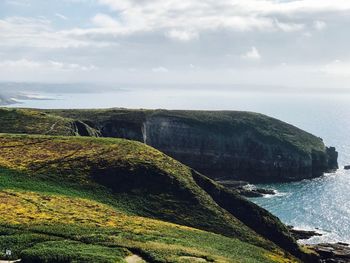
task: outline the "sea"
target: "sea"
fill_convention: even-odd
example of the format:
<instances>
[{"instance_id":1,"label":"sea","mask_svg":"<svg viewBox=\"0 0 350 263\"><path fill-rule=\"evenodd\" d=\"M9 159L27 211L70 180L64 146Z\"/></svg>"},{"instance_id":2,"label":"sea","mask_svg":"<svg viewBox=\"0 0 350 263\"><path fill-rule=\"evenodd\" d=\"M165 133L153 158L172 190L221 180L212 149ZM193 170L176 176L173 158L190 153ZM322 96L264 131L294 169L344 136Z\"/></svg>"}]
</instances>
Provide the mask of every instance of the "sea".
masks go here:
<instances>
[{"instance_id":1,"label":"sea","mask_svg":"<svg viewBox=\"0 0 350 263\"><path fill-rule=\"evenodd\" d=\"M12 107L53 108L107 108L114 107L154 109L160 108L167 109L222 110L238 110L259 112L279 119L294 125L322 138L327 146L335 146L339 154L339 170L311 180L305 180L298 182L261 185L263 187L276 190L277 194L250 199L254 202L268 210L286 224L291 225L298 229L313 230L320 232L323 236L310 238L304 243L335 242L345 242L350 243L350 170L343 170L344 165L350 165L350 93L335 91L318 91L308 92L301 90L296 92L290 91L284 92L251 90L247 91L237 91L233 89L197 88L139 88L131 89L119 89L102 92L71 92L61 93L44 92L26 94L25 99L18 100Z\"/></svg>"}]
</instances>

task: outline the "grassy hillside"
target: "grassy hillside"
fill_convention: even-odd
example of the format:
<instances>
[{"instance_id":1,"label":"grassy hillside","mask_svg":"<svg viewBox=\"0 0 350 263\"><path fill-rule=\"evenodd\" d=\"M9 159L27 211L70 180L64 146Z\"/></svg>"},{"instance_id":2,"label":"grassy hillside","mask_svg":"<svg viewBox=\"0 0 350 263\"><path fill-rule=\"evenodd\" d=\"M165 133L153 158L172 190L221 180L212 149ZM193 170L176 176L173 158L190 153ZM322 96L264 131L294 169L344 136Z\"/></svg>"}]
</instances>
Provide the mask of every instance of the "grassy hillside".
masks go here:
<instances>
[{"instance_id":1,"label":"grassy hillside","mask_svg":"<svg viewBox=\"0 0 350 263\"><path fill-rule=\"evenodd\" d=\"M53 135L72 136L77 135L81 132L92 136L96 135L96 131L86 125L80 121L49 114L37 110L25 109L20 109L0 108L0 133L9 133L32 134Z\"/></svg>"},{"instance_id":2,"label":"grassy hillside","mask_svg":"<svg viewBox=\"0 0 350 263\"><path fill-rule=\"evenodd\" d=\"M72 120L65 118L51 115L41 112L35 110L23 109L12 109L0 108L0 124L1 122L0 132L5 133L20 133L37 134L60 135L74 135L72 128Z\"/></svg>"},{"instance_id":3,"label":"grassy hillside","mask_svg":"<svg viewBox=\"0 0 350 263\"><path fill-rule=\"evenodd\" d=\"M237 209L219 203L218 193L214 194L198 185L198 178L194 178L192 170L158 151L141 143L118 139L108 139L15 135L1 134L0 139L0 207L1 211L0 224L0 250L12 249L15 257L21 257L26 262L124 262L130 256L135 254L150 262L290 262L296 261L271 242L259 235L236 217L242 207L250 204L231 192L227 193L237 204ZM283 237L293 248L293 240L289 241L288 232L278 220L266 212L251 204L251 212L262 215L249 225L254 228L254 223L260 222L260 228L265 230L273 225L280 226L279 237ZM210 180L205 183L215 189L217 185Z\"/></svg>"}]
</instances>

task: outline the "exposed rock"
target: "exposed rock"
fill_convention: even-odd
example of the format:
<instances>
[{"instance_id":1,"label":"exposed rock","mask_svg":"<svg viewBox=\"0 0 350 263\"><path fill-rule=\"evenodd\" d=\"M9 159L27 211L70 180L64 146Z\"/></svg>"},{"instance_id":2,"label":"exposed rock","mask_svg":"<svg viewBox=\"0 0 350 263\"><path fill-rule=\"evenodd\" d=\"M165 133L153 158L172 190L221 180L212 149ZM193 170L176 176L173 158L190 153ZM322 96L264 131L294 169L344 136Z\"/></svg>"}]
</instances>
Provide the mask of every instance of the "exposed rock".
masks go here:
<instances>
[{"instance_id":1,"label":"exposed rock","mask_svg":"<svg viewBox=\"0 0 350 263\"><path fill-rule=\"evenodd\" d=\"M350 165L347 165L345 166L344 167L345 170L350 170Z\"/></svg>"},{"instance_id":2,"label":"exposed rock","mask_svg":"<svg viewBox=\"0 0 350 263\"><path fill-rule=\"evenodd\" d=\"M315 231L301 230L296 229L292 226L288 226L289 230L293 237L297 240L304 240L309 239L315 236L321 236L323 235Z\"/></svg>"},{"instance_id":3,"label":"exposed rock","mask_svg":"<svg viewBox=\"0 0 350 263\"><path fill-rule=\"evenodd\" d=\"M273 195L277 193L274 190L270 189L257 188L257 187L244 181L225 180L223 181L216 181L220 184L229 189L235 190L236 191L241 195L247 197L262 197L265 195Z\"/></svg>"},{"instance_id":4,"label":"exposed rock","mask_svg":"<svg viewBox=\"0 0 350 263\"><path fill-rule=\"evenodd\" d=\"M228 180L218 180L217 182L222 185L228 188L233 189L237 189L237 188L245 186L249 184L248 182L244 181Z\"/></svg>"},{"instance_id":5,"label":"exposed rock","mask_svg":"<svg viewBox=\"0 0 350 263\"><path fill-rule=\"evenodd\" d=\"M75 121L71 123L73 124L72 125L73 133L79 136L97 137L100 135L99 131L98 131L95 129L94 129L85 123L81 121Z\"/></svg>"},{"instance_id":6,"label":"exposed rock","mask_svg":"<svg viewBox=\"0 0 350 263\"><path fill-rule=\"evenodd\" d=\"M335 148L336 147L326 147L326 152L328 159L328 166L327 164L329 171L330 171L338 169L338 163L337 161L338 157L338 153Z\"/></svg>"},{"instance_id":7,"label":"exposed rock","mask_svg":"<svg viewBox=\"0 0 350 263\"><path fill-rule=\"evenodd\" d=\"M246 197L262 197L266 195L273 195L277 193L274 190L270 189L256 188L255 186L251 185L246 185L248 186L239 187L236 189L240 195L242 195Z\"/></svg>"},{"instance_id":8,"label":"exposed rock","mask_svg":"<svg viewBox=\"0 0 350 263\"><path fill-rule=\"evenodd\" d=\"M324 263L349 263L350 261L350 248L348 244L342 243L333 243L335 244L327 243L316 244L310 247L320 255L320 259L319 262Z\"/></svg>"}]
</instances>

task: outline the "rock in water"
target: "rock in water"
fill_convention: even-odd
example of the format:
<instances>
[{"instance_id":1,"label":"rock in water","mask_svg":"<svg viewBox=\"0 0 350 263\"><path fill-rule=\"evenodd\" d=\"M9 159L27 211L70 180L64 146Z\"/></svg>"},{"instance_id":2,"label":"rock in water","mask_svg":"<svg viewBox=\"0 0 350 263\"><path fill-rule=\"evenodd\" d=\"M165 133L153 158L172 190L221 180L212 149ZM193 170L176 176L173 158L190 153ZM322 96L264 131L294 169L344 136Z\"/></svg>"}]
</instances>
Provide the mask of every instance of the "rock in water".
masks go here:
<instances>
[{"instance_id":1,"label":"rock in water","mask_svg":"<svg viewBox=\"0 0 350 263\"><path fill-rule=\"evenodd\" d=\"M315 236L321 236L323 235L315 231L301 230L296 229L292 226L288 226L289 230L293 237L297 240L304 240L309 239Z\"/></svg>"},{"instance_id":2,"label":"rock in water","mask_svg":"<svg viewBox=\"0 0 350 263\"><path fill-rule=\"evenodd\" d=\"M227 188L237 191L240 195L247 197L262 197L265 195L273 195L277 193L274 190L270 189L257 188L256 186L252 185L247 182L243 181L226 180L224 181L219 181L217 182Z\"/></svg>"}]
</instances>

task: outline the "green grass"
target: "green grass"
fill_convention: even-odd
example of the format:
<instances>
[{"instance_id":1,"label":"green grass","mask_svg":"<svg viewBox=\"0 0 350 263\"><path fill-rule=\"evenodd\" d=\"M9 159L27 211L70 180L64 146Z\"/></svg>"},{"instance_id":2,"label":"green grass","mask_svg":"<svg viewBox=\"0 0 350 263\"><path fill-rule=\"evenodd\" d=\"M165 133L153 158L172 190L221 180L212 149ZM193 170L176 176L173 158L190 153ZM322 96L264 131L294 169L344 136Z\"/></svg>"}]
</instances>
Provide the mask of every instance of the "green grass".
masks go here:
<instances>
[{"instance_id":1,"label":"green grass","mask_svg":"<svg viewBox=\"0 0 350 263\"><path fill-rule=\"evenodd\" d=\"M82 135L87 136L98 136L98 132L84 123L77 120L72 119L46 113L45 112L32 109L18 109L4 108L0 107L0 133L29 134L53 135L72 136Z\"/></svg>"},{"instance_id":2,"label":"green grass","mask_svg":"<svg viewBox=\"0 0 350 263\"><path fill-rule=\"evenodd\" d=\"M57 260L56 256L62 254L64 259L84 261L89 250L104 262L121 260L126 254L138 254L149 261L160 262L183 262L197 258L217 262L288 262L295 259L288 257L277 246L258 235L243 223L217 204L207 192L197 185L189 168L152 148L140 143L118 139L109 139L14 135L0 135L0 207L2 214L0 221L0 250L13 249L16 255L25 258L45 261L47 254ZM79 251L77 259L71 254L60 253L59 248L63 243L69 250ZM116 248L114 258L107 257L111 248Z\"/></svg>"},{"instance_id":3,"label":"green grass","mask_svg":"<svg viewBox=\"0 0 350 263\"><path fill-rule=\"evenodd\" d=\"M43 263L50 262L64 263L68 262L91 263L107 263L124 262L125 257L130 253L122 249L117 247L113 248L102 246L87 244L71 241L63 240L65 241L50 241L44 242L37 244L32 247L22 251L21 254L21 258L26 262L30 263L30 262L34 263L43 262Z\"/></svg>"},{"instance_id":4,"label":"green grass","mask_svg":"<svg viewBox=\"0 0 350 263\"><path fill-rule=\"evenodd\" d=\"M129 254L137 253L151 261L168 262L181 262L180 257L192 257L205 258L217 262L281 262L268 259L270 254L280 258L284 257L279 250L275 248L270 251L251 245L234 238L230 238L208 232L151 219L128 215L112 207L90 200L57 194L43 194L39 192L17 191L8 189L0 191L1 209L3 215L0 221L1 228L0 235L0 250L11 249L17 257L33 260L27 262L60 262L70 257L78 262L84 262L87 256L82 247L94 254L91 258L100 258L101 262L110 262L106 256L110 254L110 248ZM61 249L72 251L79 251L79 253L61 253ZM64 241L57 244L57 248L47 241ZM76 246L73 250L70 246ZM62 254L64 258L58 258Z\"/></svg>"},{"instance_id":5,"label":"green grass","mask_svg":"<svg viewBox=\"0 0 350 263\"><path fill-rule=\"evenodd\" d=\"M292 258L286 256L282 253L277 251L272 252L240 241L236 239L222 236L207 232L181 228L180 226L174 227L159 223L152 228L153 232L133 232L118 228L91 228L74 225L35 226L24 229L17 229L20 234L9 234L0 236L0 250L12 249L15 258L19 257L26 260L23 262L33 262L26 259L34 259L38 262L61 262L59 257L68 258L73 258L79 262L94 262L86 260L86 254L97 262L110 262L105 256L124 257L134 254L139 255L149 262L183 262L184 257L200 258L205 259L209 262L297 262ZM120 258L114 262L124 262Z\"/></svg>"},{"instance_id":6,"label":"green grass","mask_svg":"<svg viewBox=\"0 0 350 263\"><path fill-rule=\"evenodd\" d=\"M0 132L5 133L19 133L38 134L61 135L74 135L74 131L72 126L73 120L66 118L55 116L34 110L24 109L18 109L0 108L0 124L1 122Z\"/></svg>"}]
</instances>

